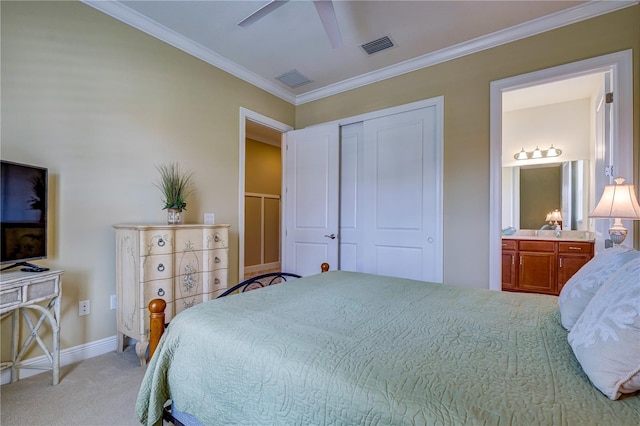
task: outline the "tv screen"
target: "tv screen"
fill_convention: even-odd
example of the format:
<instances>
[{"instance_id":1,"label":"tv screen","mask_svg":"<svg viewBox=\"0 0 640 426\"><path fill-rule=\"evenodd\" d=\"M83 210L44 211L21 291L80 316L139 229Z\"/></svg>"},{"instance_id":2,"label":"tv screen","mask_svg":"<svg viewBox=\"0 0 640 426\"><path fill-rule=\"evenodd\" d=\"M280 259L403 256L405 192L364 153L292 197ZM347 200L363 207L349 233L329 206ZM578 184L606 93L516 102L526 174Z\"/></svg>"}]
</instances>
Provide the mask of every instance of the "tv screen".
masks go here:
<instances>
[{"instance_id":1,"label":"tv screen","mask_svg":"<svg viewBox=\"0 0 640 426\"><path fill-rule=\"evenodd\" d=\"M0 165L0 231L1 235L0 252L0 263L18 262L45 258L47 254L47 246L46 242L47 232L47 169L40 167L1 160Z\"/></svg>"}]
</instances>

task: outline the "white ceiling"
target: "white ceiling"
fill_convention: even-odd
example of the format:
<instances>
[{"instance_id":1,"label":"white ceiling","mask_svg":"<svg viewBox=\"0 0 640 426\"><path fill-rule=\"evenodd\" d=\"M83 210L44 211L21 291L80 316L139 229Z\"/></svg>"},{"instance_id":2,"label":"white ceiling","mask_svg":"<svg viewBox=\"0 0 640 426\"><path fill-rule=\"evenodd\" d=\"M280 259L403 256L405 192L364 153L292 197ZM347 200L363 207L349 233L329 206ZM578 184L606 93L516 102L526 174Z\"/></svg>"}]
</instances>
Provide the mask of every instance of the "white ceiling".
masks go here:
<instances>
[{"instance_id":1,"label":"white ceiling","mask_svg":"<svg viewBox=\"0 0 640 426\"><path fill-rule=\"evenodd\" d=\"M118 1L81 0L87 4L191 54L296 105L371 83L602 14L638 3L634 1L419 1L333 1L334 7L343 42L341 47L332 49L312 1L292 0L247 28L238 27L237 23L264 5L267 1ZM388 35L396 47L368 56L360 45ZM275 78L295 69L313 82L292 89Z\"/></svg>"}]
</instances>

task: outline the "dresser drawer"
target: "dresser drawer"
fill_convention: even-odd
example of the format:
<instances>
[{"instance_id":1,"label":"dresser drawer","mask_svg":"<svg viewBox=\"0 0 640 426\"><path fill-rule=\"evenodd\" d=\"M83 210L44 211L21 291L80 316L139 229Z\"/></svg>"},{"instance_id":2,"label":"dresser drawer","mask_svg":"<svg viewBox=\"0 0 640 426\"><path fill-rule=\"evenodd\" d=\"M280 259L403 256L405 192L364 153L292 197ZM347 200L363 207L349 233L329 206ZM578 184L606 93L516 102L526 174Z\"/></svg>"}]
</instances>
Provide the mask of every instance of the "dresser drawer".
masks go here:
<instances>
[{"instance_id":1,"label":"dresser drawer","mask_svg":"<svg viewBox=\"0 0 640 426\"><path fill-rule=\"evenodd\" d=\"M141 261L141 274L140 281L142 282L151 280L170 279L173 275L173 254L168 254L166 255L157 255L144 257Z\"/></svg>"},{"instance_id":2,"label":"dresser drawer","mask_svg":"<svg viewBox=\"0 0 640 426\"><path fill-rule=\"evenodd\" d=\"M201 271L205 270L203 258L205 252L201 251L186 251L188 252L175 253L175 276L184 275L201 272Z\"/></svg>"},{"instance_id":3,"label":"dresser drawer","mask_svg":"<svg viewBox=\"0 0 640 426\"><path fill-rule=\"evenodd\" d=\"M593 250L593 244L585 242L560 242L558 249L559 253L563 253L568 254L566 253L585 254L592 254Z\"/></svg>"},{"instance_id":4,"label":"dresser drawer","mask_svg":"<svg viewBox=\"0 0 640 426\"><path fill-rule=\"evenodd\" d=\"M163 254L169 254L174 252L173 235L173 231L169 229L158 229L156 230L148 230L140 231L140 255L145 256Z\"/></svg>"},{"instance_id":5,"label":"dresser drawer","mask_svg":"<svg viewBox=\"0 0 640 426\"><path fill-rule=\"evenodd\" d=\"M228 270L226 269L220 269L206 273L208 278L208 287L205 291L209 293L216 292L228 288L228 281L227 274ZM214 299L215 297L209 297Z\"/></svg>"},{"instance_id":6,"label":"dresser drawer","mask_svg":"<svg viewBox=\"0 0 640 426\"><path fill-rule=\"evenodd\" d=\"M177 252L194 251L203 250L205 244L204 243L203 233L202 229L181 229L176 232L175 237L175 251Z\"/></svg>"},{"instance_id":7,"label":"dresser drawer","mask_svg":"<svg viewBox=\"0 0 640 426\"><path fill-rule=\"evenodd\" d=\"M199 272L197 273L193 273L182 275L175 277L174 286L174 298L177 299L203 294L204 282L203 273Z\"/></svg>"},{"instance_id":8,"label":"dresser drawer","mask_svg":"<svg viewBox=\"0 0 640 426\"><path fill-rule=\"evenodd\" d=\"M208 271L212 271L223 268L227 268L228 264L228 249L217 249L208 251L207 260L204 270Z\"/></svg>"},{"instance_id":9,"label":"dresser drawer","mask_svg":"<svg viewBox=\"0 0 640 426\"><path fill-rule=\"evenodd\" d=\"M149 307L147 306L152 300L157 298L161 298L167 302L174 300L173 293L173 277L168 279L156 280L148 281L142 284L144 288L144 295L143 302L141 308Z\"/></svg>"},{"instance_id":10,"label":"dresser drawer","mask_svg":"<svg viewBox=\"0 0 640 426\"><path fill-rule=\"evenodd\" d=\"M517 248L517 241L515 240L507 240L503 239L502 242L502 250L516 250Z\"/></svg>"},{"instance_id":11,"label":"dresser drawer","mask_svg":"<svg viewBox=\"0 0 640 426\"><path fill-rule=\"evenodd\" d=\"M16 305L19 305L22 301L22 287L17 287L0 292L0 308L4 308Z\"/></svg>"},{"instance_id":12,"label":"dresser drawer","mask_svg":"<svg viewBox=\"0 0 640 426\"><path fill-rule=\"evenodd\" d=\"M520 240L518 245L520 251L527 251L550 252L555 252L555 242L551 241L524 240Z\"/></svg>"},{"instance_id":13,"label":"dresser drawer","mask_svg":"<svg viewBox=\"0 0 640 426\"><path fill-rule=\"evenodd\" d=\"M209 229L205 230L205 242L206 240L205 248L209 249L228 248L228 228L224 227L224 228Z\"/></svg>"},{"instance_id":14,"label":"dresser drawer","mask_svg":"<svg viewBox=\"0 0 640 426\"><path fill-rule=\"evenodd\" d=\"M202 295L194 297L188 297L180 299L176 299L174 303L174 316L187 309L198 304L202 303L203 299Z\"/></svg>"}]
</instances>

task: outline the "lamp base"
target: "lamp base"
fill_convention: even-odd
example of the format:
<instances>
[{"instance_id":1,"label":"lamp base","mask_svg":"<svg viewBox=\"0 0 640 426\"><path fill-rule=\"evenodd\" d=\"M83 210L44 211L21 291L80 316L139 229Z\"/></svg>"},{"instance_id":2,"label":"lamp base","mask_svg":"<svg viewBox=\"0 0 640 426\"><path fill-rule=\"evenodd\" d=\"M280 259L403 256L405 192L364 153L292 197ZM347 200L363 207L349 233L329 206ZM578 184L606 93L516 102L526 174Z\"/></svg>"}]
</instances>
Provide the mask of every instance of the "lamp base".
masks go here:
<instances>
[{"instance_id":1,"label":"lamp base","mask_svg":"<svg viewBox=\"0 0 640 426\"><path fill-rule=\"evenodd\" d=\"M609 231L610 238L614 244L619 245L624 241L626 237L628 232L626 228L610 228Z\"/></svg>"}]
</instances>

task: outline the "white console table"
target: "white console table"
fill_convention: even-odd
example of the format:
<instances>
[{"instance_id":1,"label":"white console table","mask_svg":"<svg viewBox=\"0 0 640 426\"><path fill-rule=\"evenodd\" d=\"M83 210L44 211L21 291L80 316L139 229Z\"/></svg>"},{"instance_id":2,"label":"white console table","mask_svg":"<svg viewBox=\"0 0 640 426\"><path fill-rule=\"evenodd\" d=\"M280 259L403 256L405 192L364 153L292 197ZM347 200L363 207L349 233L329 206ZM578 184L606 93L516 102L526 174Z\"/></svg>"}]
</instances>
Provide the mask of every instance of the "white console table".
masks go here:
<instances>
[{"instance_id":1,"label":"white console table","mask_svg":"<svg viewBox=\"0 0 640 426\"><path fill-rule=\"evenodd\" d=\"M53 385L57 385L59 381L59 342L60 320L61 280L62 270L52 270L38 273L20 271L0 273L0 318L11 316L12 324L11 353L11 360L1 363L1 369L11 368L11 382L13 383L19 380L19 370L22 368L51 369L53 373ZM34 341L39 345L52 367L44 368L24 365L23 358ZM46 320L49 324L53 333L51 348L47 347L39 332L40 328ZM20 315L31 331L19 349L20 339ZM35 323L28 310L35 311L37 319Z\"/></svg>"}]
</instances>

